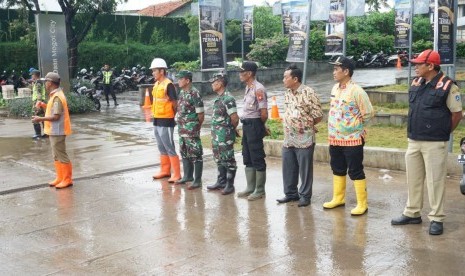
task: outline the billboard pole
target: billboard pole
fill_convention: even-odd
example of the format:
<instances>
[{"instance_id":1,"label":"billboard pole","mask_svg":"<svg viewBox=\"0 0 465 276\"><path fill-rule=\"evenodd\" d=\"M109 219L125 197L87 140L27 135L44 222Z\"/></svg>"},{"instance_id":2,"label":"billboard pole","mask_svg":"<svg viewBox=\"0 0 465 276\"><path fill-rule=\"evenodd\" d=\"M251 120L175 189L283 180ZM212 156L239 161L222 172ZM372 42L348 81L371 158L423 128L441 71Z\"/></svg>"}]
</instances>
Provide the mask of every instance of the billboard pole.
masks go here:
<instances>
[{"instance_id":1,"label":"billboard pole","mask_svg":"<svg viewBox=\"0 0 465 276\"><path fill-rule=\"evenodd\" d=\"M452 35L453 37L452 41L453 49L453 65L448 67L447 74L450 77L455 80L456 67L456 56L457 36L457 19L458 5L458 1L454 0L453 4L454 10L453 27L453 31ZM453 142L454 138L453 136L453 132L450 133L450 134L448 146L448 152L452 153L453 147Z\"/></svg>"},{"instance_id":2,"label":"billboard pole","mask_svg":"<svg viewBox=\"0 0 465 276\"><path fill-rule=\"evenodd\" d=\"M410 15L410 19L409 38L409 55L408 59L409 61L412 56L412 52L413 34L413 21L415 9L414 8L414 1L412 0L410 0L410 4L411 10ZM410 85L411 81L411 72L412 66L410 62L408 62L408 76L407 85Z\"/></svg>"},{"instance_id":3,"label":"billboard pole","mask_svg":"<svg viewBox=\"0 0 465 276\"><path fill-rule=\"evenodd\" d=\"M228 0L221 0L221 15L222 33L223 38L222 41L223 54L224 68L224 73L227 73L227 68L226 49L227 44L226 41L226 27L225 23L226 13L225 2Z\"/></svg>"},{"instance_id":4,"label":"billboard pole","mask_svg":"<svg viewBox=\"0 0 465 276\"><path fill-rule=\"evenodd\" d=\"M348 0L344 0L344 27L343 44L343 56L346 56L346 52L347 34L347 20Z\"/></svg>"},{"instance_id":5,"label":"billboard pole","mask_svg":"<svg viewBox=\"0 0 465 276\"><path fill-rule=\"evenodd\" d=\"M311 12L312 0L309 0L308 7L308 15L307 30L305 44L304 64L303 73L304 71L302 83L305 84L306 84L307 73L308 57L308 51L310 36L310 30L311 16Z\"/></svg>"}]
</instances>

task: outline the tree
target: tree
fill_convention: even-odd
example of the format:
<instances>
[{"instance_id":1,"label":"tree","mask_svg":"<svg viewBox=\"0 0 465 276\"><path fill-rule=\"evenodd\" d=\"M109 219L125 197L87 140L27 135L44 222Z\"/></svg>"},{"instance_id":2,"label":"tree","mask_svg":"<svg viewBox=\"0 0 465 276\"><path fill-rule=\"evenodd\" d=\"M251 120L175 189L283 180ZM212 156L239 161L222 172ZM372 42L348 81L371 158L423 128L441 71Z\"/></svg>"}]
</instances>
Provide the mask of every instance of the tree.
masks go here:
<instances>
[{"instance_id":1,"label":"tree","mask_svg":"<svg viewBox=\"0 0 465 276\"><path fill-rule=\"evenodd\" d=\"M254 9L254 23L253 21L254 34L256 38L271 38L278 34L282 33L282 25L280 16L274 16L272 12L272 8L268 6L269 7L263 6L256 6Z\"/></svg>"},{"instance_id":2,"label":"tree","mask_svg":"<svg viewBox=\"0 0 465 276\"><path fill-rule=\"evenodd\" d=\"M378 11L382 8L389 8L388 0L365 0L365 3L370 7L368 8L372 11Z\"/></svg>"},{"instance_id":3,"label":"tree","mask_svg":"<svg viewBox=\"0 0 465 276\"><path fill-rule=\"evenodd\" d=\"M65 17L66 33L68 45L69 67L70 75L73 76L77 70L78 48L79 43L82 42L96 20L97 15L107 13L115 12L117 4L127 2L127 0L102 0L98 1L90 0L81 0L77 1L71 0L57 0ZM8 7L16 6L20 6L27 9L31 12L36 14L41 12L38 0L0 0L0 4L4 4ZM80 24L73 24L78 16L85 23L81 26Z\"/></svg>"}]
</instances>

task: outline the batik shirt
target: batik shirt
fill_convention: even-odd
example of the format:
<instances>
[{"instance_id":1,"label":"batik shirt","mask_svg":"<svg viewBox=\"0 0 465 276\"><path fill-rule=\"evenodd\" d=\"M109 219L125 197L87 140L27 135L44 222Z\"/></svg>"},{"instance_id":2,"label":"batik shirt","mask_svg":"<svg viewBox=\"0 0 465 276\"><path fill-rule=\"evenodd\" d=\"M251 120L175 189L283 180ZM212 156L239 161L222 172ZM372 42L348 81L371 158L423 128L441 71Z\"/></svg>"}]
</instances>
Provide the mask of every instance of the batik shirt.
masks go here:
<instances>
[{"instance_id":1,"label":"batik shirt","mask_svg":"<svg viewBox=\"0 0 465 276\"><path fill-rule=\"evenodd\" d=\"M331 96L330 109L328 119L328 126L329 144L336 146L356 146L361 145L366 138L365 124L374 116L374 110L367 94L360 86L351 81L348 82L348 83L342 86L335 84L331 92Z\"/></svg>"},{"instance_id":2,"label":"batik shirt","mask_svg":"<svg viewBox=\"0 0 465 276\"><path fill-rule=\"evenodd\" d=\"M323 116L323 114L320 101L318 96L313 89L305 85L300 85L298 89L295 91L288 89L285 94L285 109L283 122L284 126L284 141L283 146L287 147L306 148L311 146L315 141L315 137L316 129L314 124L314 120Z\"/></svg>"}]
</instances>

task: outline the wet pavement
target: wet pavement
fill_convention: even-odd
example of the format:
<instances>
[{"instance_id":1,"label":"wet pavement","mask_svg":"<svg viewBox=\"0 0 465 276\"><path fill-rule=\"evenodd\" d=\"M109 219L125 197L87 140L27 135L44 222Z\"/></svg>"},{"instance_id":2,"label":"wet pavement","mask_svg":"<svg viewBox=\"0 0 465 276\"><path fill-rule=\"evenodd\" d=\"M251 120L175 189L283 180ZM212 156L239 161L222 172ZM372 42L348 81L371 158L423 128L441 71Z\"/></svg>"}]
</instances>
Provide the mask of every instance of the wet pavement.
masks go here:
<instances>
[{"instance_id":1,"label":"wet pavement","mask_svg":"<svg viewBox=\"0 0 465 276\"><path fill-rule=\"evenodd\" d=\"M121 106L105 108L100 112L72 117L74 134L67 139L68 152L74 164L74 187L62 190L50 189L45 183L53 178L50 146L47 139L31 141L32 127L29 121L0 118L0 267L0 275L80 275L84 274L121 275L228 275L246 274L267 275L353 275L367 274L376 275L461 275L464 269L465 237L465 199L458 189L459 179L452 178L447 181L445 233L441 236L429 236L428 230L429 223L426 216L429 208L426 194L422 225L390 226L390 219L401 214L407 197L404 173L367 169L369 212L362 217L350 217L350 210L356 205L353 186L349 183L347 189L346 207L325 211L321 205L332 196L331 171L327 164L316 163L312 205L301 209L294 203L280 205L274 201L282 196L281 159L267 158L267 198L253 202L208 191L205 186L216 180L216 168L207 149L203 190L190 191L181 186L169 184L166 180L152 181L151 175L158 170L158 154L152 132L152 127L135 101L122 101ZM244 166L239 165L236 182L236 192L245 188ZM237 153L236 158L240 164L241 156Z\"/></svg>"}]
</instances>

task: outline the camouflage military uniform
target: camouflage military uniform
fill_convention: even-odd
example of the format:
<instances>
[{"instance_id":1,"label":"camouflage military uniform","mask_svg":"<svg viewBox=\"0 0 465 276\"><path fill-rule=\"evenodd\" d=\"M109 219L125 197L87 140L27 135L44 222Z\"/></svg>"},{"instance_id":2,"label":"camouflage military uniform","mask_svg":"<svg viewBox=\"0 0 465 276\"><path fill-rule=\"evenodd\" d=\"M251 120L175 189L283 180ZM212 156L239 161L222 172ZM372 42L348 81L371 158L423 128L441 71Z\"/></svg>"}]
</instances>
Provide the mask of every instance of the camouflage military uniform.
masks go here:
<instances>
[{"instance_id":1,"label":"camouflage military uniform","mask_svg":"<svg viewBox=\"0 0 465 276\"><path fill-rule=\"evenodd\" d=\"M201 113L204 112L204 104L199 92L196 88L192 87L191 91L181 90L178 101L176 119L178 127L180 148L181 155L183 159L186 159L192 162L202 161L203 149L200 137L200 124L197 113Z\"/></svg>"},{"instance_id":2,"label":"camouflage military uniform","mask_svg":"<svg viewBox=\"0 0 465 276\"><path fill-rule=\"evenodd\" d=\"M234 155L234 148L233 148L236 136L235 130L231 122L230 115L237 112L237 109L235 100L227 90L222 95L218 95L215 99L213 106L213 112L211 124L212 144L215 162L220 166L223 166L229 169L236 170L236 161Z\"/></svg>"}]
</instances>

